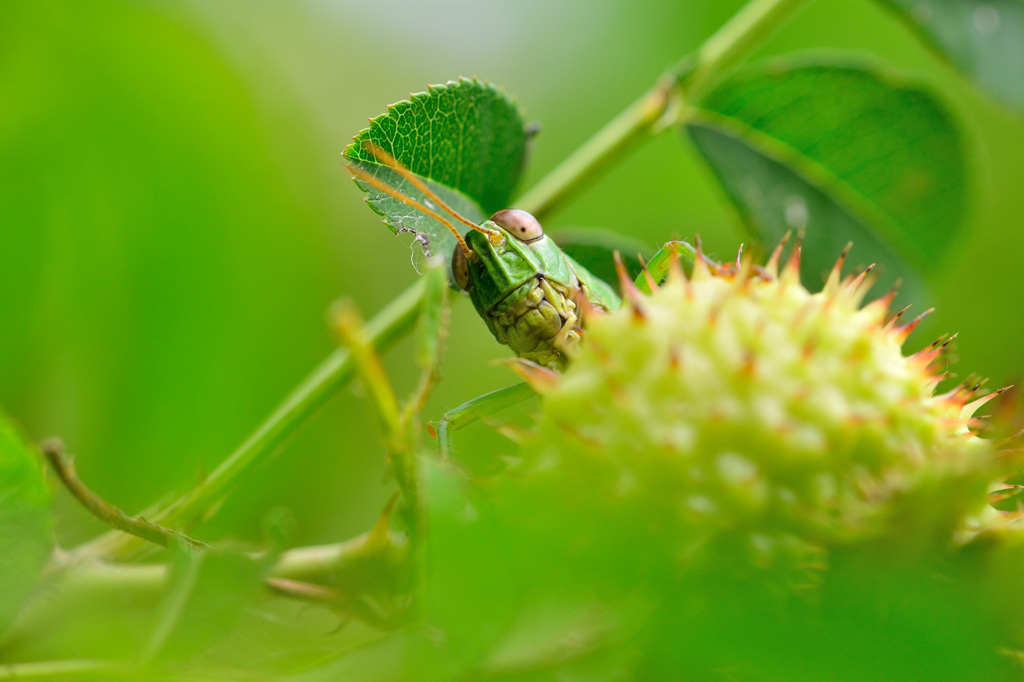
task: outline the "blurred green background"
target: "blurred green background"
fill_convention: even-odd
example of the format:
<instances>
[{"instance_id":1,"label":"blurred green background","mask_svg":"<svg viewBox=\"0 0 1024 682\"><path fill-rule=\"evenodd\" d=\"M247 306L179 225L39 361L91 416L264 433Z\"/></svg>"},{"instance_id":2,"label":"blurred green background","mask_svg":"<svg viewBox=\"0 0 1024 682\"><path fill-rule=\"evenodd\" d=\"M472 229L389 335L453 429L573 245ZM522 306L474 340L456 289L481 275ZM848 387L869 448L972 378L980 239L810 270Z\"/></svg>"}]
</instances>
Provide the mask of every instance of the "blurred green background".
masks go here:
<instances>
[{"instance_id":1,"label":"blurred green background","mask_svg":"<svg viewBox=\"0 0 1024 682\"><path fill-rule=\"evenodd\" d=\"M743 4L740 0L589 0L501 2L474 0L356 2L321 0L268 3L236 0L165 2L8 0L0 4L0 402L34 439L58 434L66 440L84 480L113 502L133 512L216 466L333 347L324 312L334 298L350 295L370 317L414 279L407 239L393 237L363 202L339 155L353 134L390 102L458 76L476 76L503 86L541 127L523 190L651 85L661 71L704 40ZM1024 179L1024 119L999 108L944 65L870 0L817 0L756 56L820 48L861 50L931 81L963 121L972 140L973 208L966 237L930 279L938 311L916 338L920 346L942 332L959 331L957 372L990 376L994 385L1019 381L1024 358L1018 342L1024 328L1018 263L1024 261L1020 192ZM248 478L199 534L209 540L228 535L258 540L266 511L284 506L296 517L298 544L342 539L368 528L391 492L372 414L356 390L345 390L267 465ZM547 228L588 224L626 232L651 245L700 232L710 251L728 256L744 238L736 215L700 160L670 132L644 144L547 223ZM429 417L513 380L509 371L490 362L505 356L464 299L455 304L443 381L428 408ZM57 497L61 542L85 540L100 529L65 496ZM410 345L402 344L387 357L399 388L411 385Z\"/></svg>"}]
</instances>

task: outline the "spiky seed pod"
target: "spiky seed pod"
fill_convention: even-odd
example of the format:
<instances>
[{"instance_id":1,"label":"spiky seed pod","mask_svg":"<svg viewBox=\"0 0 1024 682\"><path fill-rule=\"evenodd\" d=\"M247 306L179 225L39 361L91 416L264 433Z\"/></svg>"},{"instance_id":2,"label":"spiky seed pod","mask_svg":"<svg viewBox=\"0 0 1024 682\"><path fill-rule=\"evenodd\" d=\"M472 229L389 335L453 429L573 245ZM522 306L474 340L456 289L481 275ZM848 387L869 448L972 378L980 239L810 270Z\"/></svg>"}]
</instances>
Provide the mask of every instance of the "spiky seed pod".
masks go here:
<instances>
[{"instance_id":1,"label":"spiky seed pod","mask_svg":"<svg viewBox=\"0 0 1024 682\"><path fill-rule=\"evenodd\" d=\"M937 396L945 338L914 355L904 356L902 345L922 316L902 325L888 310L892 295L861 305L871 283L867 273L841 278L841 257L821 293L812 293L799 282L799 245L780 273L781 244L764 268L743 261L723 268L699 259L688 278L677 267L662 287L645 297L627 284L622 310L592 320L581 348L564 374L526 373L544 400L538 431L524 447L523 469L555 475L571 508L609 506L624 510L633 530L683 564L728 538L729 563L736 564L736 551L753 565L782 567L806 564L828 547L887 535L906 545L951 543L956 530L985 507L987 486L994 476L990 446L971 432L971 415L989 396L979 399L970 385Z\"/></svg>"}]
</instances>

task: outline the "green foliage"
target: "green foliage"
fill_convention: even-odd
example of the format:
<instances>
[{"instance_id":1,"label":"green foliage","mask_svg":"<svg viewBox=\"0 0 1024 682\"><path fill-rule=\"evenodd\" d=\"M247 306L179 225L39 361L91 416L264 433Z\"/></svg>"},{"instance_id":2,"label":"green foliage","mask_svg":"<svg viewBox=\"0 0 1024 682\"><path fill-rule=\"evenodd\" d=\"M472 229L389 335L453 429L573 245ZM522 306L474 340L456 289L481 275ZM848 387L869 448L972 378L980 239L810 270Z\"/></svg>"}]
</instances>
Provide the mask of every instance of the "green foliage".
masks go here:
<instances>
[{"instance_id":1,"label":"green foliage","mask_svg":"<svg viewBox=\"0 0 1024 682\"><path fill-rule=\"evenodd\" d=\"M919 34L938 52L963 71L981 87L1008 105L1020 108L1024 107L1024 4L1019 0L880 0L881 4L892 10L912 29Z\"/></svg>"},{"instance_id":2,"label":"green foliage","mask_svg":"<svg viewBox=\"0 0 1024 682\"><path fill-rule=\"evenodd\" d=\"M40 574L53 546L49 492L42 475L41 460L34 448L28 446L6 415L0 412L0 587L0 634L5 630L28 595L36 589Z\"/></svg>"},{"instance_id":3,"label":"green foliage","mask_svg":"<svg viewBox=\"0 0 1024 682\"><path fill-rule=\"evenodd\" d=\"M831 267L830 259L849 241L855 242L855 262L880 264L887 284L913 273L907 262L925 270L936 268L961 234L967 201L964 148L957 122L929 90L908 83L883 68L833 64L780 62L741 71L701 100L696 122L689 127L690 135L734 201L754 235L767 244L776 243L787 230L806 228L807 242L805 271L813 282Z\"/></svg>"},{"instance_id":4,"label":"green foliage","mask_svg":"<svg viewBox=\"0 0 1024 682\"><path fill-rule=\"evenodd\" d=\"M520 387L455 411L450 430L484 416L479 441L445 430L441 454L423 434L422 423L469 396L494 350L464 325L447 340L459 350L433 400L449 313L443 274L437 269L383 308L402 282L404 259L363 225L340 163L323 163L381 98L361 77L391 92L390 58L427 55L420 38L455 55L486 37L483 56L521 65L554 136L537 157L576 142L686 44L691 55L517 201L532 134L510 97L486 82L462 78L393 104L347 145L344 161L423 204L426 197L362 144L379 144L472 222L508 206L542 205L547 228L576 222L600 227L549 231L606 281L616 279L609 252L634 253L696 231L731 253L733 212L705 196L698 172L703 158L758 248L805 226L804 278L815 285L847 240L857 264L880 263L885 281L903 278L906 298L971 284L948 265L988 275L989 257L1014 263L1011 234L988 235L969 221L969 190L989 182L1012 221L1018 221L1016 183L968 164L975 129L1012 120L965 103L952 115L944 102L961 98L948 82L926 87L886 66L852 57L810 61L787 56L749 68L742 63L803 5L799 0L756 0L715 34L694 3L662 3L664 22L630 10L610 20L604 40L582 41L584 15L543 48L505 39L514 23L446 39L451 17L402 34L403 16L366 14L332 60L305 41L323 21L327 44L338 45L336 8L193 3L176 7L102 0L86 8L56 1L0 5L0 83L12 96L0 120L0 215L1 401L36 436L59 432L82 453L83 477L132 513L168 488L180 493L149 506L143 516L209 542L210 550L159 549L113 531L81 544L95 530L65 494L54 513L36 450L0 418L0 678L72 679L509 680L700 679L719 680L1019 679L1022 536L1008 522L1021 514L1014 492L980 513L993 465L1010 467L1012 458L954 457L944 467L905 468L874 478L853 466L843 498L816 475L795 476L785 456L805 432L784 429L779 441L711 412L703 416L723 447L747 445L778 465L777 488L799 478L801 497L786 514L752 513L745 479L726 492L714 472L658 460L702 409L742 402L719 382L696 383L683 415L657 393L677 366L643 373L646 346L606 385L571 376L588 406L534 402L513 421L495 421L492 411L534 394ZM1024 18L1017 0L882 2L988 91L1020 107ZM859 372L854 395L838 395L844 380L805 362L816 344L782 345L755 323L744 332L796 362L759 386L757 408L771 414L773 392L809 372L823 384L818 398L790 394L793 411L846 408L892 388L869 377L855 345L842 369ZM246 439L244 433L328 344L321 311L340 289L380 312L364 327L351 304L347 339ZM444 225L364 181L358 183L392 232L410 232L433 253L450 259L455 239ZM273 532L273 551L222 539L257 536L268 506L295 508L295 533ZM640 302L612 337L597 338L588 372L607 364L647 319ZM680 491L728 496L729 510L682 528ZM869 464L904 422L891 417L867 437L844 440ZM742 368L684 367L688 380L732 378L758 363L743 357ZM535 66L585 47L585 74ZM621 162L575 212L556 213L576 191ZM869 38L875 29L845 36L847 6L823 13L847 43ZM384 364L375 355L418 326L417 341ZM348 394L327 403L352 376L360 376L368 408ZM321 408L329 417L285 449L281 445ZM809 457L829 473L841 448L817 449ZM662 146L626 163L627 153L663 131ZM775 53L809 38L800 30L766 45ZM616 51L614 39L639 34L649 44ZM860 423L842 412L835 428L848 436ZM903 444L898 454L915 466L923 449ZM984 138L1008 155L1017 137ZM260 63L259 50L282 49L288 58ZM1019 357L999 360L1002 374L1019 370ZM715 338L716 351L735 349L736 338ZM601 412L630 394L630 409ZM552 376L518 367L541 385ZM289 22L310 12L298 33ZM999 356L974 349L973 361Z\"/></svg>"}]
</instances>

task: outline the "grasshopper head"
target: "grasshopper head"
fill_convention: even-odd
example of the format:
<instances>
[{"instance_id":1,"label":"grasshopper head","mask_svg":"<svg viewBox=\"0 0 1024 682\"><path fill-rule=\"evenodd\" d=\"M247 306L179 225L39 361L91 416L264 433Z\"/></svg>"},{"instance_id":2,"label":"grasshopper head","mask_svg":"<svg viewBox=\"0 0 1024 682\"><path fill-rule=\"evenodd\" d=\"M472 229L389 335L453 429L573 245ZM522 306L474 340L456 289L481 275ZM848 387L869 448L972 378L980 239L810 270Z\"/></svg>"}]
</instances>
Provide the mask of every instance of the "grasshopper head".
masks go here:
<instances>
[{"instance_id":1,"label":"grasshopper head","mask_svg":"<svg viewBox=\"0 0 1024 682\"><path fill-rule=\"evenodd\" d=\"M452 261L452 270L455 281L459 288L467 291L472 287L474 278L470 276L470 262L479 263L481 259L493 258L495 253L507 253L509 249L501 248L507 245L530 244L540 241L544 236L543 229L538 220L528 212L517 209L504 209L493 214L490 220L480 226L489 230L483 234L471 232L465 236L469 252L459 244L454 249ZM502 238L497 240L492 237L497 232Z\"/></svg>"}]
</instances>

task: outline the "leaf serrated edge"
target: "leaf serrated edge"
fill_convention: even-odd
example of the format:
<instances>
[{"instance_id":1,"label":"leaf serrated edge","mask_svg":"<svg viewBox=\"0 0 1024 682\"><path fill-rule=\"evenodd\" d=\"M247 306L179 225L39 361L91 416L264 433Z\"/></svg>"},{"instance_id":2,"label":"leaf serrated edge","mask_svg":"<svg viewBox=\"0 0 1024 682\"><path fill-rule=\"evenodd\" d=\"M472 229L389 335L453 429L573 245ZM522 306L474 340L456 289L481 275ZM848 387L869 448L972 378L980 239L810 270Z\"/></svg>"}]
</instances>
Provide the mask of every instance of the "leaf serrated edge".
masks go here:
<instances>
[{"instance_id":1,"label":"leaf serrated edge","mask_svg":"<svg viewBox=\"0 0 1024 682\"><path fill-rule=\"evenodd\" d=\"M357 162L375 165L381 165L373 159L362 157L356 153L361 151L358 147L359 140L382 120L389 118L395 108L412 104L417 101L432 97L435 92L468 85L484 90L489 90L500 96L504 101L509 103L523 127L524 134L526 130L525 118L521 107L516 98L511 95L502 87L474 76L469 78L460 76L456 79L448 81L442 84L428 84L425 91L411 94L406 98L387 105L384 112L368 119L369 125L361 129L352 137L352 141L344 149L342 154L347 162Z\"/></svg>"}]
</instances>

